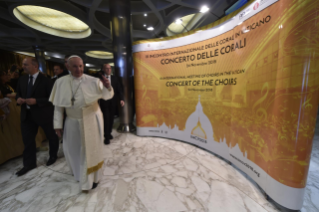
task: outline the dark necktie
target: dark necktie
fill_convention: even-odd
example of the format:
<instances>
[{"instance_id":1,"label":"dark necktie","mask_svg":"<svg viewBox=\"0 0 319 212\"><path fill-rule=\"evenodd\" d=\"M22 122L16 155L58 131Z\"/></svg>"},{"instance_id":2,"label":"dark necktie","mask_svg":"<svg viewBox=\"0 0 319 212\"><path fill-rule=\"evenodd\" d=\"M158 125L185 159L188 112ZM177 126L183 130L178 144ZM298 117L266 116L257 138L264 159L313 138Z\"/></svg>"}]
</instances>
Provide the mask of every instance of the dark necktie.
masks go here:
<instances>
[{"instance_id":1,"label":"dark necktie","mask_svg":"<svg viewBox=\"0 0 319 212\"><path fill-rule=\"evenodd\" d=\"M30 98L32 93L33 81L33 77L31 74L29 77L29 81L27 89L27 97L25 98Z\"/></svg>"}]
</instances>

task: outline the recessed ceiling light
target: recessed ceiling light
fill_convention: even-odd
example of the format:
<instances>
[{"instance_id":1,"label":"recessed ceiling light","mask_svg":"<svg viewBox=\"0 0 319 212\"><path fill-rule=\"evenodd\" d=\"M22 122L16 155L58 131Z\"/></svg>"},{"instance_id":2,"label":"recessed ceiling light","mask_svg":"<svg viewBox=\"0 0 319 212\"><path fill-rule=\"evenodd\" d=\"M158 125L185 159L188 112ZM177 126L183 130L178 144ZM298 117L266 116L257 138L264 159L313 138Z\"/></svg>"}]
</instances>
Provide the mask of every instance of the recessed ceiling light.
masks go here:
<instances>
[{"instance_id":1,"label":"recessed ceiling light","mask_svg":"<svg viewBox=\"0 0 319 212\"><path fill-rule=\"evenodd\" d=\"M205 13L210 10L209 9L207 6L203 6L200 11L201 13Z\"/></svg>"},{"instance_id":2,"label":"recessed ceiling light","mask_svg":"<svg viewBox=\"0 0 319 212\"><path fill-rule=\"evenodd\" d=\"M177 24L182 24L183 23L182 19L178 18L180 19L176 19L175 22Z\"/></svg>"},{"instance_id":3,"label":"recessed ceiling light","mask_svg":"<svg viewBox=\"0 0 319 212\"><path fill-rule=\"evenodd\" d=\"M88 25L83 22L75 17L63 12L53 9L44 7L29 5L24 5L14 8L13 12L16 18L23 23L28 26L39 31L60 37L78 39L87 37L91 34L91 30Z\"/></svg>"},{"instance_id":4,"label":"recessed ceiling light","mask_svg":"<svg viewBox=\"0 0 319 212\"><path fill-rule=\"evenodd\" d=\"M142 25L145 27L146 27L146 24Z\"/></svg>"},{"instance_id":5,"label":"recessed ceiling light","mask_svg":"<svg viewBox=\"0 0 319 212\"><path fill-rule=\"evenodd\" d=\"M113 53L104 51L87 51L85 54L90 57L101 59L112 59L113 57Z\"/></svg>"},{"instance_id":6,"label":"recessed ceiling light","mask_svg":"<svg viewBox=\"0 0 319 212\"><path fill-rule=\"evenodd\" d=\"M155 29L152 27L148 27L147 30L152 31Z\"/></svg>"},{"instance_id":7,"label":"recessed ceiling light","mask_svg":"<svg viewBox=\"0 0 319 212\"><path fill-rule=\"evenodd\" d=\"M144 15L146 18L147 14L147 13L145 13Z\"/></svg>"}]
</instances>

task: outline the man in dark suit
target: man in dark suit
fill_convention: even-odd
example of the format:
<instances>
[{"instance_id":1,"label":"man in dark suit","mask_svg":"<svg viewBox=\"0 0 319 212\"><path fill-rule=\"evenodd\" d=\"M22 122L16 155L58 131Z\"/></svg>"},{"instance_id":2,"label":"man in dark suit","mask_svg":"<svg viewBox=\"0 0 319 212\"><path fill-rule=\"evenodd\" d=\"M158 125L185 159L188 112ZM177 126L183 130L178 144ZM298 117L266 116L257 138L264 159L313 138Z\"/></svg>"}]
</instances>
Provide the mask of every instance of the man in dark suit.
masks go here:
<instances>
[{"instance_id":1,"label":"man in dark suit","mask_svg":"<svg viewBox=\"0 0 319 212\"><path fill-rule=\"evenodd\" d=\"M57 79L70 74L69 73L67 70L64 70L64 66L60 64L55 64L54 67L54 72L55 76L52 79L53 85ZM63 127L66 119L66 113L64 110L64 116ZM61 140L61 143L63 143L63 140Z\"/></svg>"},{"instance_id":2,"label":"man in dark suit","mask_svg":"<svg viewBox=\"0 0 319 212\"><path fill-rule=\"evenodd\" d=\"M57 64L55 65L54 66L54 72L55 76L52 78L53 84L54 84L57 79L66 75L68 75L68 72L66 72L62 69L64 68L63 65Z\"/></svg>"},{"instance_id":3,"label":"man in dark suit","mask_svg":"<svg viewBox=\"0 0 319 212\"><path fill-rule=\"evenodd\" d=\"M104 76L111 81L111 84L114 90L114 95L112 99L106 101L101 99L100 102L100 107L103 114L104 124L104 135L105 139L104 142L107 146L110 142L110 139L114 138L111 134L114 120L114 116L115 112L119 100L120 105L123 107L125 103L124 100L122 85L120 81L115 76L111 75L112 69L110 65L108 64L103 64L102 69L98 74L97 76L101 78L101 76Z\"/></svg>"},{"instance_id":4,"label":"man in dark suit","mask_svg":"<svg viewBox=\"0 0 319 212\"><path fill-rule=\"evenodd\" d=\"M32 58L27 58L23 60L23 69L27 74L21 77L18 83L16 99L18 104L21 105L21 128L24 146L23 159L23 163L24 167L16 173L19 177L20 176L37 167L36 160L36 147L35 138L37 134L39 126L43 129L49 142L50 152L49 150L50 157L46 165L48 166L53 164L57 159L57 154L59 145L58 141L58 137L55 132L53 126L53 118L54 108L52 104L48 101L51 91L53 85L51 80L41 73L39 71L39 65L36 59Z\"/></svg>"},{"instance_id":5,"label":"man in dark suit","mask_svg":"<svg viewBox=\"0 0 319 212\"><path fill-rule=\"evenodd\" d=\"M71 74L70 70L69 72L68 62L68 58L72 55L65 55L64 60L64 70L63 68L64 73L69 74Z\"/></svg>"}]
</instances>

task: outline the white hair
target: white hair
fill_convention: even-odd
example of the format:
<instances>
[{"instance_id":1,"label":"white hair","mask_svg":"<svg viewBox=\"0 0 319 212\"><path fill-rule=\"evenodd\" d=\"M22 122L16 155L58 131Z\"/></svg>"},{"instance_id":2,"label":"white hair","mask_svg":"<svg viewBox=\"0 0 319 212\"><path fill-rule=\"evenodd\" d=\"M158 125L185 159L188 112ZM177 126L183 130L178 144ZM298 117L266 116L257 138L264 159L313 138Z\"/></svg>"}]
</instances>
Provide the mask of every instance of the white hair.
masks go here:
<instances>
[{"instance_id":1,"label":"white hair","mask_svg":"<svg viewBox=\"0 0 319 212\"><path fill-rule=\"evenodd\" d=\"M80 58L82 61L83 63L83 60L80 56L76 55L71 55L67 60L68 66L70 64L70 60L73 58Z\"/></svg>"}]
</instances>

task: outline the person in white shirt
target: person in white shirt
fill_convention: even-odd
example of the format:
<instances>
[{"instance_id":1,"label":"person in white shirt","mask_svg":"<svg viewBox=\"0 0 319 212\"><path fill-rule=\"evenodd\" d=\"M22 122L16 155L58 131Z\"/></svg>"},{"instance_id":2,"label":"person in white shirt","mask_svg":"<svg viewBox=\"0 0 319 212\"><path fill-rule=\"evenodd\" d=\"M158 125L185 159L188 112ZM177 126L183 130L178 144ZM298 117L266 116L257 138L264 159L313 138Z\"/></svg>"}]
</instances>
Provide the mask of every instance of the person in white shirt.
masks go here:
<instances>
[{"instance_id":1,"label":"person in white shirt","mask_svg":"<svg viewBox=\"0 0 319 212\"><path fill-rule=\"evenodd\" d=\"M67 163L68 163L76 180L80 182L80 186L82 190L89 190L95 188L100 180L104 158L102 154L103 146L103 117L98 104L98 99L109 99L113 97L114 93L109 81L104 76L101 80L87 75L83 74L84 68L83 61L79 56L73 55L68 58L68 68L72 71L70 75L57 79L51 93L50 100L55 107L54 116L54 128L58 136L61 137L63 133L63 148ZM63 132L62 132L63 124L63 114L65 110L67 116Z\"/></svg>"}]
</instances>

